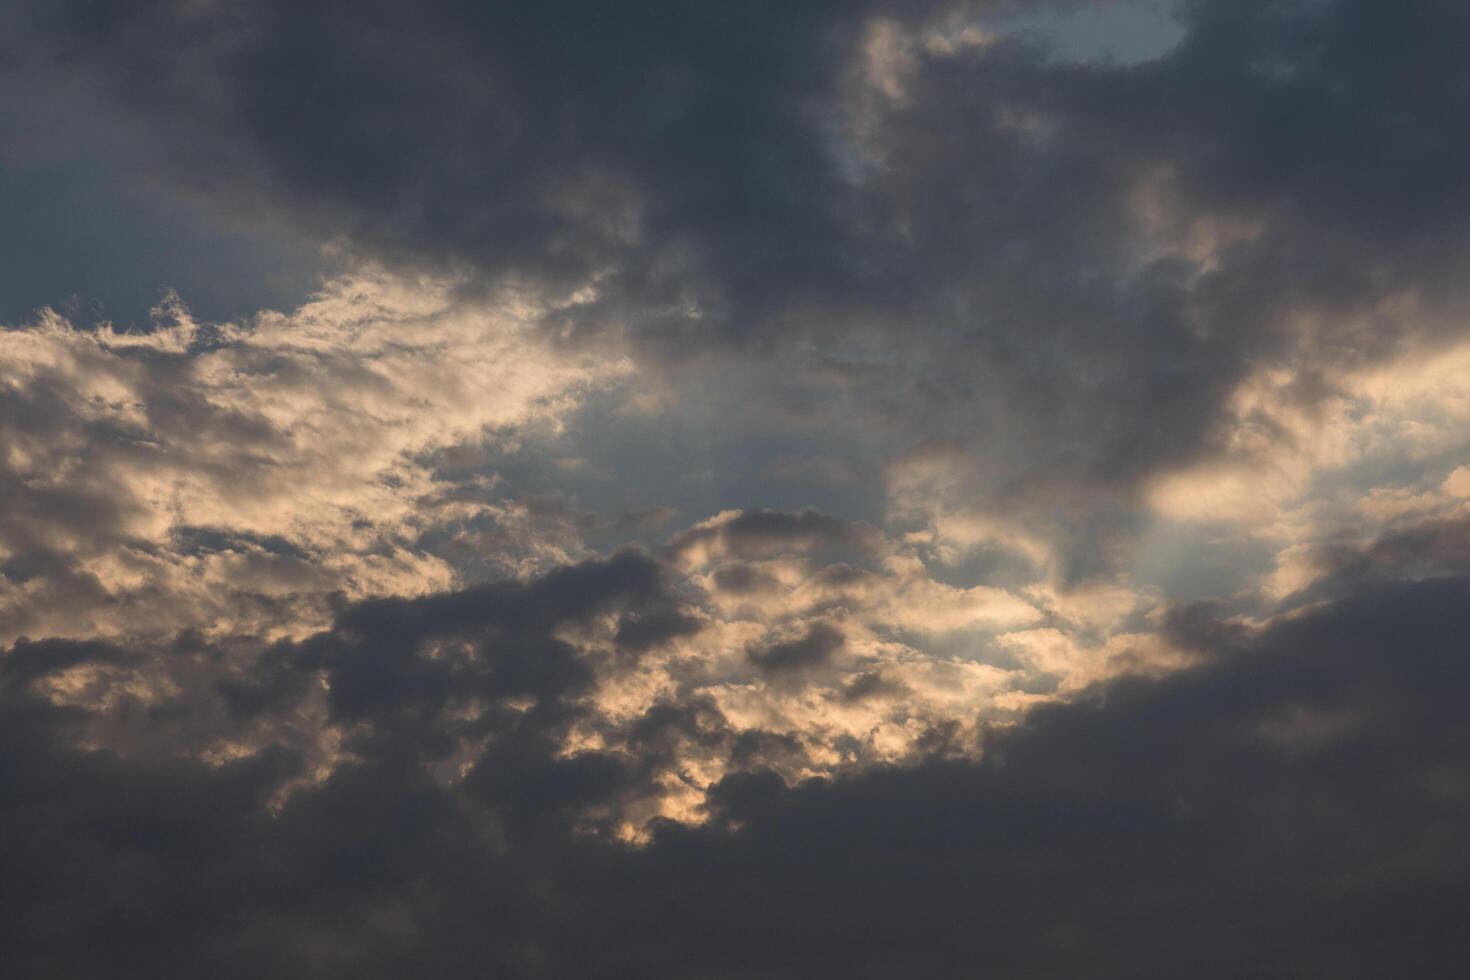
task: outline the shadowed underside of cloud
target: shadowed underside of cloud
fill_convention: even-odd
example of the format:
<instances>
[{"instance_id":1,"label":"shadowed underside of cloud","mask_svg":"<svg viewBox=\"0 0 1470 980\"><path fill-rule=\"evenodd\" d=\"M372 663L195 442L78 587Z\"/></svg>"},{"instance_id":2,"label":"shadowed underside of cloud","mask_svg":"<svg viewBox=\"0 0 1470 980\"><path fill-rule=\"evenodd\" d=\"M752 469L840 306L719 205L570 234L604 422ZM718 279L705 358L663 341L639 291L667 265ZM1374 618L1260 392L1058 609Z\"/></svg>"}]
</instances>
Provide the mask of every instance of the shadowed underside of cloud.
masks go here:
<instances>
[{"instance_id":1,"label":"shadowed underside of cloud","mask_svg":"<svg viewBox=\"0 0 1470 980\"><path fill-rule=\"evenodd\" d=\"M1463 574L1372 586L1256 631L1195 608L1170 619L1172 639L1202 655L1196 666L1156 680L1118 680L984 734L981 759L929 759L788 785L772 768L799 748L775 732L735 731L712 704L687 699L650 708L601 749L565 747L599 676L629 667L615 644L581 649L560 638L606 614L626 620L671 601L656 563L631 553L524 585L353 606L327 634L264 653L246 678L145 707L62 705L40 693L82 670L105 672L140 656L221 664L208 647L136 653L60 640L21 644L6 655L0 745L4 943L16 975L400 976L407 971L446 976L901 976L983 971L1001 977L1100 976L1451 976L1468 951L1457 922L1470 878L1470 734L1462 704L1470 673L1463 651L1470 582ZM655 822L641 847L607 836L613 815L649 796L682 742L739 762L710 788L701 825ZM331 679L325 717L344 730L335 767L321 776L288 737L318 675ZM208 725L257 743L234 758L190 759L179 736L213 709ZM117 726L106 748L81 748L103 725ZM477 758L458 752L467 740L485 746Z\"/></svg>"}]
</instances>

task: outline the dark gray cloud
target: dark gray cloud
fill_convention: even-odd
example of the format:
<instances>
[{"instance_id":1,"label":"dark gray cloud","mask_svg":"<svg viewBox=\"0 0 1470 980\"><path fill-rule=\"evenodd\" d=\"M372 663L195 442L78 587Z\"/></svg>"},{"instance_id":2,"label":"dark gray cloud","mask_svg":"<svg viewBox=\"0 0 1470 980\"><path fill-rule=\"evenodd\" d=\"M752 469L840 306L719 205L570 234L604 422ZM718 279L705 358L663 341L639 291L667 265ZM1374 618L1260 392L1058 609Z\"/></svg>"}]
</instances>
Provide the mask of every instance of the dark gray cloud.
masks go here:
<instances>
[{"instance_id":1,"label":"dark gray cloud","mask_svg":"<svg viewBox=\"0 0 1470 980\"><path fill-rule=\"evenodd\" d=\"M824 623L817 622L809 626L804 634L799 638L775 644L766 649L750 651L749 658L762 672L777 676L790 673L800 673L825 666L844 646L844 638L841 632Z\"/></svg>"},{"instance_id":2,"label":"dark gray cloud","mask_svg":"<svg viewBox=\"0 0 1470 980\"><path fill-rule=\"evenodd\" d=\"M1162 58L1132 66L1049 61L1032 41L915 46L901 72L905 98L868 100L862 77L866 30L881 16L906 29L943 31L935 4L770 4L719 11L653 3L613 12L596 3L554 3L511 12L465 3L218 6L161 2L121 5L99 1L23 6L9 19L17 59L86 78L177 139L167 145L182 180L290 208L310 227L401 258L465 261L490 274L517 273L581 283L594 271L612 275L603 290L649 327L673 315L682 296L703 310L680 331L803 332L885 318L906 331L959 330L1000 358L1022 333L1045 330L1094 359L1112 342L1150 408L1167 402L1171 384L1198 393L1203 361L1232 363L1253 349L1281 306L1341 291L1340 305L1420 281L1464 246L1452 216L1465 192L1453 119L1463 111L1457 43L1468 25L1457 4L1432 0L1385 6L1356 0L1181 5L1185 37ZM1136 227L1124 208L1132 182L1150 168L1170 167L1194 208L1263 218L1269 231L1201 281L1170 263L1138 271ZM1198 318L1232 321L1195 339ZM1067 377L1065 363L1036 364Z\"/></svg>"},{"instance_id":3,"label":"dark gray cloud","mask_svg":"<svg viewBox=\"0 0 1470 980\"><path fill-rule=\"evenodd\" d=\"M883 549L882 533L871 525L846 521L812 510L795 513L767 510L742 511L727 520L712 521L675 535L663 551L674 561L701 560L705 555L742 560L769 558L791 553L813 553L831 558L854 555L871 559Z\"/></svg>"},{"instance_id":4,"label":"dark gray cloud","mask_svg":"<svg viewBox=\"0 0 1470 980\"><path fill-rule=\"evenodd\" d=\"M146 121L171 174L223 206L283 213L309 233L403 268L455 268L474 290L509 278L579 300L546 317L559 335L592 336L626 325L648 366L694 354L757 360L772 387L729 405L748 420L779 408L831 446L835 437L815 419L849 417L866 439L825 467L872 480L857 459L879 455L901 471L933 458L951 459L971 505L1047 525L1072 582L1117 569L1119 542L1138 532L1137 488L1161 472L1229 451L1228 400L1265 363L1301 372L1297 395L1307 405L1331 394L1334 374L1443 335L1462 320L1463 200L1464 10L1447 0L1384 5L1365 0L1178 4L1179 41L1152 59L1128 63L1053 58L1046 32L979 35L1089 4L768 4L716 10L658 3L619 10L568 1L512 11L467 4L182 4L23 4L8 18L17 71L55 74ZM777 451L787 461L821 451L799 441Z\"/></svg>"},{"instance_id":5,"label":"dark gray cloud","mask_svg":"<svg viewBox=\"0 0 1470 980\"><path fill-rule=\"evenodd\" d=\"M776 232L813 240L807 226L829 224L826 152L812 122L863 9L835 4L697 12L673 3L615 12L596 4L571 2L509 12L463 3L432 4L412 13L394 4L315 6L268 4L236 9L156 3L126 9L105 3L29 9L11 18L22 23L13 48L80 70L171 131L192 136L168 153L196 185L250 192L299 211L309 225L327 234L346 233L413 261L464 258L493 271L509 270L573 282L645 248L667 263L685 246L696 271L715 265L738 277L754 258L750 246ZM668 274L646 266L626 273L677 298L685 283L659 284ZM833 264L832 249L821 249L805 264ZM724 247L707 232L721 226ZM372 120L354 110L370 104ZM775 267L765 260L748 274Z\"/></svg>"},{"instance_id":6,"label":"dark gray cloud","mask_svg":"<svg viewBox=\"0 0 1470 980\"><path fill-rule=\"evenodd\" d=\"M1463 575L1373 585L1256 633L1219 622L1208 609L1180 610L1169 630L1207 656L1198 666L1161 679L1117 681L987 735L981 761L932 761L789 786L764 766L795 748L777 732L733 733L709 703L661 704L640 717L619 750L558 754L547 735L564 724L588 675L543 646L534 675L523 675L527 641L601 610L651 602L659 592L657 567L633 554L560 572L528 585L345 609L335 628L256 672L327 670L334 678L332 713L360 725L355 759L269 808L279 788L302 774L302 754L279 744L212 766L163 748L129 754L72 747L90 709L57 707L34 693L46 672L116 662L123 653L97 644L22 644L7 654L0 731L4 943L14 976L197 975L395 976L410 968L453 978L493 970L511 976L938 976L980 970L996 976L1314 976L1451 975L1467 953L1457 919L1467 893L1465 659L1461 653L1470 583ZM613 804L645 791L650 772L689 742L738 754L746 761L711 790L704 827L662 823L642 848L592 834ZM475 722L490 747L461 782L436 782L427 766L461 722L443 708L454 697L531 693L535 708L487 713ZM474 659L453 668L429 647L449 634L476 638ZM169 725L168 711L158 706L127 719L133 726ZM290 699L263 699L277 713Z\"/></svg>"},{"instance_id":7,"label":"dark gray cloud","mask_svg":"<svg viewBox=\"0 0 1470 980\"><path fill-rule=\"evenodd\" d=\"M1337 598L1367 584L1411 579L1433 579L1470 572L1470 519L1463 515L1404 522L1366 541L1334 541L1319 546L1310 557L1320 576L1299 595L1290 598L1293 605L1308 605L1313 602Z\"/></svg>"}]
</instances>

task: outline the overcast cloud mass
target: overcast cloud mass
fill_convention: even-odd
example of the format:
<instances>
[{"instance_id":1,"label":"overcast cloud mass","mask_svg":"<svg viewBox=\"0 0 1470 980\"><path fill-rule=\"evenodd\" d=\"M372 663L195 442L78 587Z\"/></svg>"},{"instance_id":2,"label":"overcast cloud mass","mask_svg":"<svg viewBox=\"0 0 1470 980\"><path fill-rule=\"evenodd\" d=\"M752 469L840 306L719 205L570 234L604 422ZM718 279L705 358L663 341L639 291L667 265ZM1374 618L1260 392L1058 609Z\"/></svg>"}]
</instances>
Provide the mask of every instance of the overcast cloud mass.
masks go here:
<instances>
[{"instance_id":1,"label":"overcast cloud mass","mask_svg":"<svg viewBox=\"0 0 1470 980\"><path fill-rule=\"evenodd\" d=\"M15 0L0 7L0 960L7 978L52 978L1463 977L1470 950L1470 306L1470 7L1458 0L801 0L727 3L417 0Z\"/></svg>"}]
</instances>

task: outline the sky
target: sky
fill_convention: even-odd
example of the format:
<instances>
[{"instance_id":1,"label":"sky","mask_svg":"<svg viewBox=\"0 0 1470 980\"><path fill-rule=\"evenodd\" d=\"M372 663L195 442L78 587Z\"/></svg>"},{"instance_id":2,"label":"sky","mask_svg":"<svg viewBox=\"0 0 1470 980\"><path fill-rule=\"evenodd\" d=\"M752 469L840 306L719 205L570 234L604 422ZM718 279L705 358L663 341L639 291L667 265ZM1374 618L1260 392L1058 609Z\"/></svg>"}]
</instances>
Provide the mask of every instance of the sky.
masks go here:
<instances>
[{"instance_id":1,"label":"sky","mask_svg":"<svg viewBox=\"0 0 1470 980\"><path fill-rule=\"evenodd\" d=\"M1470 905L1470 275L1470 8L1456 0L758 0L740 3L417 0L12 0L0 7L0 952L14 978L897 978L1454 977L1470 958L1461 912Z\"/></svg>"}]
</instances>

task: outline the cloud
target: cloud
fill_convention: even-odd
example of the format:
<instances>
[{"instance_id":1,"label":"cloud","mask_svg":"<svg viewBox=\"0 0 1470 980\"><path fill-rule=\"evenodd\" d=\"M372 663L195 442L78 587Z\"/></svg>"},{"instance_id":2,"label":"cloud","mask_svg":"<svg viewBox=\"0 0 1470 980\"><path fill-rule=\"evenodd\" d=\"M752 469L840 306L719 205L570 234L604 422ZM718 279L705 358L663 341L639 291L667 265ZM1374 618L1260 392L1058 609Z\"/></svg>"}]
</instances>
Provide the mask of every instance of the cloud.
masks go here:
<instances>
[{"instance_id":1,"label":"cloud","mask_svg":"<svg viewBox=\"0 0 1470 980\"><path fill-rule=\"evenodd\" d=\"M804 635L799 638L775 644L764 650L749 652L749 659L761 672L774 677L824 667L843 648L844 638L841 632L819 621L808 626Z\"/></svg>"},{"instance_id":2,"label":"cloud","mask_svg":"<svg viewBox=\"0 0 1470 980\"><path fill-rule=\"evenodd\" d=\"M1372 584L1259 629L1231 626L1198 609L1170 620L1171 635L1202 658L1161 678L1114 681L985 733L983 756L859 770L790 785L771 772L800 748L775 731L733 731L716 708L695 698L647 711L614 748L559 748L593 676L617 658L557 642L554 636L669 600L667 572L646 556L628 553L518 585L494 585L429 599L378 600L348 609L333 628L255 674L324 672L330 683L329 716L350 727L336 768L303 782L304 754L269 736L233 758L192 759L177 740L156 737L183 724L174 710L129 711L101 700L64 707L43 694L46 676L126 667L132 655L102 644L21 644L6 655L0 747L8 955L22 974L102 975L118 965L173 976L216 962L226 977L287 968L305 976L392 976L412 961L442 976L478 975L489 964L510 975L765 975L947 973L976 964L1013 978L1069 972L1235 975L1242 969L1371 977L1394 965L1433 974L1464 955L1454 924L1466 866L1463 726L1459 724L1466 578ZM740 762L711 786L703 824L657 823L638 845L619 844L610 815L657 791L665 765L696 747ZM75 735L107 712L135 735L133 751L76 748ZM309 682L285 695L260 695L257 716L286 716ZM196 693L176 698L197 713L206 702ZM479 757L461 760L465 742L485 745Z\"/></svg>"},{"instance_id":3,"label":"cloud","mask_svg":"<svg viewBox=\"0 0 1470 980\"><path fill-rule=\"evenodd\" d=\"M1133 551L1156 534L1155 518L1271 520L1270 503L1310 490L1300 465L1280 465L1322 413L1337 412L1343 378L1364 379L1457 336L1467 307L1459 269L1467 241L1448 216L1465 189L1455 128L1463 16L1447 4L1417 0L1386 14L1367 2L1184 3L1159 55L1133 64L1055 56L1015 4L848 4L719 12L652 5L617 15L572 2L496 14L447 0L407 15L388 4L324 8L268 3L243 11L175 3L26 5L6 25L17 78L63 80L99 118L121 107L153 138L155 167L225 210L274 213L354 262L449 277L466 296L520 291L556 343L622 343L638 367L642 407L661 406L685 428L678 464L644 465L663 434L609 418L583 458L613 472L599 494L665 494L676 476L687 499L700 472L712 483L693 500L632 499L624 509L674 505L686 520L734 509L818 507L909 531L986 527L985 546L1066 590L1127 582ZM1053 21L1105 15L1101 5L1061 4ZM966 543L935 541L961 559Z\"/></svg>"},{"instance_id":4,"label":"cloud","mask_svg":"<svg viewBox=\"0 0 1470 980\"><path fill-rule=\"evenodd\" d=\"M1467 371L1463 9L1442 0L1186 0L1113 41L1082 29L1137 7L1077 2L531 5L60 0L0 11L0 70L30 158L78 143L124 147L113 176L180 207L270 230L345 269L295 307L212 323L169 294L148 324L121 330L50 312L0 332L0 875L0 950L21 976L903 976L1450 975L1466 955L1454 929L1467 881L1463 643L1467 588Z\"/></svg>"},{"instance_id":5,"label":"cloud","mask_svg":"<svg viewBox=\"0 0 1470 980\"><path fill-rule=\"evenodd\" d=\"M1457 114L1459 12L1430 0L1399 6L1390 16L1363 2L1185 5L1182 40L1164 56L1136 66L1053 61L1026 38L983 31L963 5L865 3L720 12L656 6L613 14L573 2L497 14L446 1L408 15L384 4L325 9L266 3L246 11L151 2L120 16L105 4L63 4L30 11L12 35L22 63L88 79L165 131L193 137L174 146L182 177L225 199L292 209L304 225L389 261L463 264L494 280L507 275L586 293L562 318L582 330L624 323L662 348L706 347L735 335L788 350L800 340L905 335L925 365L910 411L935 434L976 406L955 375L997 386L1022 426L1061 443L1052 463L1114 481L1202 449L1216 409L1255 358L1291 349L1302 308L1322 313L1330 336L1385 343L1412 325L1386 324L1368 339L1349 321L1380 299L1417 287L1438 301L1462 303L1450 272L1465 243L1445 216L1465 190L1447 120ZM872 75L874 51L890 51L889 75ZM885 95L901 66L905 98Z\"/></svg>"},{"instance_id":6,"label":"cloud","mask_svg":"<svg viewBox=\"0 0 1470 980\"><path fill-rule=\"evenodd\" d=\"M798 514L770 511L724 512L675 537L667 549L675 561L697 566L728 558L746 560L773 557L792 552L825 552L839 555L845 550L858 555L870 556L882 550L882 536L878 529L867 525L849 522L809 510Z\"/></svg>"},{"instance_id":7,"label":"cloud","mask_svg":"<svg viewBox=\"0 0 1470 980\"><path fill-rule=\"evenodd\" d=\"M20 640L6 660L11 677L52 704L96 713L78 744L157 751L169 740L187 758L215 761L248 757L273 738L304 757L302 781L319 781L361 757L402 756L453 783L497 764L496 732L511 724L546 754L632 768L629 785L599 802L598 832L640 839L658 817L700 822L706 793L726 775L762 762L792 781L883 763L914 762L943 742L946 752L974 755L982 727L1117 674L1154 671L1188 662L1163 637L1120 636L1103 645L998 588L957 589L929 578L921 563L868 527L816 514L728 514L674 535L658 553L626 548L612 556L454 591L410 592L338 605L328 627L313 632L300 622L280 640L236 629L113 632L111 641ZM763 586L725 591L721 570L753 567L740 557L688 568L688 543L715 527L756 529ZM680 716L698 705L696 733L661 737L658 759L633 765L655 719ZM867 567L852 566L812 547L814 526L831 542L862 541L870 551ZM173 719L145 739L130 730L129 713L140 710Z\"/></svg>"},{"instance_id":8,"label":"cloud","mask_svg":"<svg viewBox=\"0 0 1470 980\"><path fill-rule=\"evenodd\" d=\"M1462 379L1467 350L1462 339L1411 347L1397 357L1352 370L1319 363L1313 366L1264 365L1236 392L1225 426L1228 448L1211 462L1162 475L1148 490L1149 505L1162 519L1218 528L1221 538L1252 538L1267 544L1276 555L1275 566L1261 584L1271 599L1280 601L1310 586L1321 572L1315 556L1335 549L1359 547L1375 537L1425 519L1455 520L1462 511L1456 465L1466 454L1467 397Z\"/></svg>"},{"instance_id":9,"label":"cloud","mask_svg":"<svg viewBox=\"0 0 1470 980\"><path fill-rule=\"evenodd\" d=\"M197 324L176 299L159 310L159 327L141 335L79 328L49 313L33 325L0 333L6 449L1 478L7 503L0 525L4 633L85 636L199 628L288 632L321 624L325 597L423 591L455 582L456 570L421 544L429 532L498 513L514 528L515 509L472 487L453 487L436 478L432 456L450 446L506 438L539 421L553 424L587 389L616 380L627 368L615 357L567 356L525 340L526 322L536 311L523 305L466 306L453 302L448 283L367 275L331 282L315 300L290 314L266 312L243 324ZM506 562L567 558L550 538L501 555Z\"/></svg>"}]
</instances>

